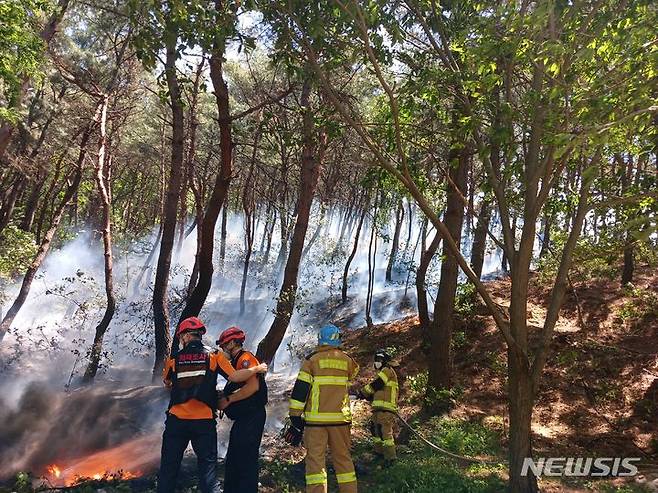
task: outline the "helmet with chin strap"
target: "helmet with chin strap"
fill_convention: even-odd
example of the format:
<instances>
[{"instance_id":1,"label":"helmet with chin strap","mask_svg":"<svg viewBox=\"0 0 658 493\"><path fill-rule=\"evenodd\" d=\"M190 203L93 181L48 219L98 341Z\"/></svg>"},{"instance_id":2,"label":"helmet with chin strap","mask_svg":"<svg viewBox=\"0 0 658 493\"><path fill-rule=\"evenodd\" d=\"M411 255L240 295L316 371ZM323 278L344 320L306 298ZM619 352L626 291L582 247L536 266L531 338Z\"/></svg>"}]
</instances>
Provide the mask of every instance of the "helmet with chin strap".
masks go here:
<instances>
[{"instance_id":1,"label":"helmet with chin strap","mask_svg":"<svg viewBox=\"0 0 658 493\"><path fill-rule=\"evenodd\" d=\"M222 332L216 342L217 345L222 346L230 341L235 340L240 343L244 343L246 336L243 330L236 326L232 326Z\"/></svg>"}]
</instances>

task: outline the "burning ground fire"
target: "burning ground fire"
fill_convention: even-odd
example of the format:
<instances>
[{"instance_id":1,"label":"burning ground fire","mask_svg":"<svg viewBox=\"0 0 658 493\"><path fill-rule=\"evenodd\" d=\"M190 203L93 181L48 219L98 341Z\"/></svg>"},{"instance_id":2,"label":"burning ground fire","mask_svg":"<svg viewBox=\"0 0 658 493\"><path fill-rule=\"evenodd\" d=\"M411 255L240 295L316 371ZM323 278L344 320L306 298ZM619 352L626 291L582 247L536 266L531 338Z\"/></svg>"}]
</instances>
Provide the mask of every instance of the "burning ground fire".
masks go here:
<instances>
[{"instance_id":1,"label":"burning ground fire","mask_svg":"<svg viewBox=\"0 0 658 493\"><path fill-rule=\"evenodd\" d=\"M159 445L160 437L156 435L150 435L133 440L110 449L100 451L83 458L78 459L66 465L60 464L52 464L46 467L46 479L52 484L58 486L73 486L90 479L95 480L107 479L112 480L120 479L125 480L137 478L146 472L153 470L159 457Z\"/></svg>"}]
</instances>

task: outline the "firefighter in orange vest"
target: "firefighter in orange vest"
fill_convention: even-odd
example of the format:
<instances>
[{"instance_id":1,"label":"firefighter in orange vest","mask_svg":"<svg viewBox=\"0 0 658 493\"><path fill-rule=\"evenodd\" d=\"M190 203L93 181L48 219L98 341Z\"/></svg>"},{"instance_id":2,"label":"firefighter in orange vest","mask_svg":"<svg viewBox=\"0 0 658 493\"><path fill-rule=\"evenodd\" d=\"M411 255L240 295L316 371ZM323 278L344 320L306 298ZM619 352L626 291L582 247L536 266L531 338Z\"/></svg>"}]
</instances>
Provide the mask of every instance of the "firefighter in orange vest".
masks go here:
<instances>
[{"instance_id":1,"label":"firefighter in orange vest","mask_svg":"<svg viewBox=\"0 0 658 493\"><path fill-rule=\"evenodd\" d=\"M217 452L217 442L215 413L218 403L218 395L216 389L218 373L231 381L244 382L255 374L267 371L267 365L260 365L252 368L236 371L221 352L212 352L202 344L202 336L206 331L203 322L194 316L182 321L177 329L176 334L183 347L176 355L166 361L163 376L164 384L172 390L163 436L161 459L157 488L157 493L173 493L184 452L190 441L197 457L199 488L203 493L215 492Z\"/></svg>"},{"instance_id":2,"label":"firefighter in orange vest","mask_svg":"<svg viewBox=\"0 0 658 493\"><path fill-rule=\"evenodd\" d=\"M293 389L289 405L290 425L285 434L285 440L294 445L300 444L302 436L307 451L306 460L306 493L327 493L327 477L325 457L327 444L330 448L340 493L357 493L357 479L351 456L351 414L348 390L351 380L356 376L359 367L354 360L339 348L341 343L339 329L333 325L327 325L320 330L317 348L304 360Z\"/></svg>"},{"instance_id":3,"label":"firefighter in orange vest","mask_svg":"<svg viewBox=\"0 0 658 493\"><path fill-rule=\"evenodd\" d=\"M253 376L243 383L228 382L223 391L224 398L219 401L219 408L233 421L225 463L224 493L257 493L259 474L259 449L266 419L267 389L263 373ZM243 330L238 327L231 327L221 333L216 343L230 356L232 366L237 369L258 367L259 361L252 353L243 349L243 345L246 336Z\"/></svg>"},{"instance_id":4,"label":"firefighter in orange vest","mask_svg":"<svg viewBox=\"0 0 658 493\"><path fill-rule=\"evenodd\" d=\"M372 403L372 412L371 431L373 438L375 452L384 458L388 466L396 459L396 452L393 434L393 427L397 410L398 380L391 354L385 349L380 349L374 355L374 367L377 372L376 378L361 390L361 395Z\"/></svg>"}]
</instances>

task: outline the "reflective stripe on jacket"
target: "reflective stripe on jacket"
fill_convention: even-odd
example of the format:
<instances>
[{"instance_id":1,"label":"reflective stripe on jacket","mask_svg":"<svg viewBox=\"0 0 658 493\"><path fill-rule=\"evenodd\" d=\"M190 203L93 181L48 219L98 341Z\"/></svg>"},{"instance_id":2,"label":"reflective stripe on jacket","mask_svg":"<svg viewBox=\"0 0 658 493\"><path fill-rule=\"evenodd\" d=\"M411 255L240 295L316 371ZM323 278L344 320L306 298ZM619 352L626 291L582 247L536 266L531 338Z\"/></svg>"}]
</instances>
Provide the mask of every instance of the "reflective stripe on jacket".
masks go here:
<instances>
[{"instance_id":1,"label":"reflective stripe on jacket","mask_svg":"<svg viewBox=\"0 0 658 493\"><path fill-rule=\"evenodd\" d=\"M321 345L304 360L292 393L289 406L289 415L294 416L302 416L308 426L334 425L351 423L351 414L348 390L351 380L356 376L359 367L354 360L340 349L326 345Z\"/></svg>"},{"instance_id":2,"label":"reflective stripe on jacket","mask_svg":"<svg viewBox=\"0 0 658 493\"><path fill-rule=\"evenodd\" d=\"M372 404L373 410L383 410L397 412L398 380L395 370L389 366L384 366L377 374L377 378L363 388L363 393L373 398Z\"/></svg>"}]
</instances>

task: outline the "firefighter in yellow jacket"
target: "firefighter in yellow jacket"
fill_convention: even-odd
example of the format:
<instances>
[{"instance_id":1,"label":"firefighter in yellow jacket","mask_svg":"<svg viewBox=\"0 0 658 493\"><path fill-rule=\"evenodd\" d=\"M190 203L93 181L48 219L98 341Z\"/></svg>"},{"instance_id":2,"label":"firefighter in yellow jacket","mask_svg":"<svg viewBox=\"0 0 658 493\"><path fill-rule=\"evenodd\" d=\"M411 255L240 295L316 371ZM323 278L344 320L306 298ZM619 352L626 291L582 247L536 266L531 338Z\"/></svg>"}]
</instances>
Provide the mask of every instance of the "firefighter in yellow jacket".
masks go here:
<instances>
[{"instance_id":1,"label":"firefighter in yellow jacket","mask_svg":"<svg viewBox=\"0 0 658 493\"><path fill-rule=\"evenodd\" d=\"M286 441L293 444L299 444L303 435L304 444L307 450L306 461L306 493L327 493L326 448L330 448L340 493L357 493L357 479L351 456L351 414L348 390L351 380L356 376L359 367L354 360L340 349L340 331L335 325L327 325L320 330L317 347L304 361L293 389L290 401L289 410L291 424L286 434Z\"/></svg>"},{"instance_id":2,"label":"firefighter in yellow jacket","mask_svg":"<svg viewBox=\"0 0 658 493\"><path fill-rule=\"evenodd\" d=\"M371 431L373 435L374 448L376 453L384 458L388 465L396 459L396 452L393 434L393 427L397 411L398 383L398 378L393 366L391 354L385 349L380 349L374 355L374 366L377 372L376 378L361 390L361 394L372 403L372 412Z\"/></svg>"}]
</instances>

